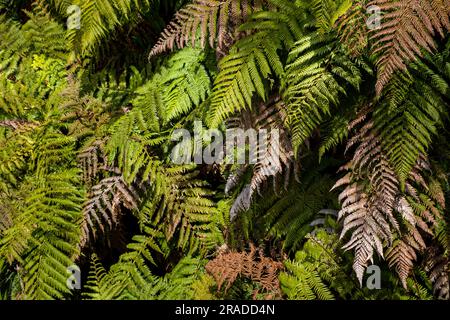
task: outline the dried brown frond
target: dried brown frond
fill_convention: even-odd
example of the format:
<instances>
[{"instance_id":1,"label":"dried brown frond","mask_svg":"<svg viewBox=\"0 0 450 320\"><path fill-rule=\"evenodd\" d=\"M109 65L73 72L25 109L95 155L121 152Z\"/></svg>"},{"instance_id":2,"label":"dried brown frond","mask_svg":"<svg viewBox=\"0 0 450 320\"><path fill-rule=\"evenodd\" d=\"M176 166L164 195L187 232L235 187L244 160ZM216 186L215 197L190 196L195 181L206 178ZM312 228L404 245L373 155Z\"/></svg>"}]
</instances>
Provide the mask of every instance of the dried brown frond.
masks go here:
<instances>
[{"instance_id":1,"label":"dried brown frond","mask_svg":"<svg viewBox=\"0 0 450 320\"><path fill-rule=\"evenodd\" d=\"M109 231L118 225L121 212L121 206L130 209L137 209L139 198L137 192L133 187L126 184L122 176L114 176L102 180L90 190L89 199L85 205L83 211L82 239L80 247L85 246L91 239L92 236L95 240L98 231L105 232L107 227Z\"/></svg>"},{"instance_id":2,"label":"dried brown frond","mask_svg":"<svg viewBox=\"0 0 450 320\"><path fill-rule=\"evenodd\" d=\"M389 163L381 147L380 141L371 121L364 121L369 109L365 109L350 126L355 128L359 122L361 126L354 136L349 139L346 150L356 147L352 159L343 169L348 173L338 181L333 188L345 186L345 190L338 196L342 207L339 213L339 218L342 222L343 228L341 234L341 238L351 231L351 238L343 247L347 250L354 249L355 257L353 267L361 283L365 267L372 261L375 250L380 257L384 258L384 248L389 248L386 257L390 266L396 270L402 283L406 288L406 280L410 273L419 253L427 247L421 234L433 234L433 229L437 226L436 222L440 217L440 213L435 201L426 195L430 185L424 175L429 169L429 164L424 156L420 156L417 163L406 182L405 191L401 189L399 180ZM439 200L438 186L433 186L435 193Z\"/></svg>"},{"instance_id":3,"label":"dried brown frond","mask_svg":"<svg viewBox=\"0 0 450 320\"><path fill-rule=\"evenodd\" d=\"M389 267L396 271L403 286L405 289L407 285L406 280L409 276L413 268L414 263L417 259L416 251L422 251L424 248L424 244L416 241L414 235L420 239L422 239L415 229L412 230L413 234L408 234L401 239L395 240L391 248L389 248L386 254L386 258L388 261Z\"/></svg>"},{"instance_id":4,"label":"dried brown frond","mask_svg":"<svg viewBox=\"0 0 450 320\"><path fill-rule=\"evenodd\" d=\"M422 57L425 51L432 52L435 48L435 37L438 33L443 38L446 31L450 30L450 6L447 0L375 0L367 4L370 6L376 6L380 8L382 15L382 20L380 28L372 30L370 38L374 41L373 48L373 54L377 55L378 79L376 86L377 95L380 95L383 89L396 71L405 71L409 62L414 61L419 57Z\"/></svg>"},{"instance_id":5,"label":"dried brown frond","mask_svg":"<svg viewBox=\"0 0 450 320\"><path fill-rule=\"evenodd\" d=\"M104 158L105 160L104 149L103 151L104 141L102 140L95 140L94 142L83 149L81 151L77 156L77 160L81 167L83 171L83 179L87 186L91 186L92 182L97 175L100 169L105 163Z\"/></svg>"},{"instance_id":6,"label":"dried brown frond","mask_svg":"<svg viewBox=\"0 0 450 320\"><path fill-rule=\"evenodd\" d=\"M2 120L4 121L0 121L0 126L7 127L17 132L18 133L22 133L30 131L39 126L39 124L38 123L24 120Z\"/></svg>"},{"instance_id":7,"label":"dried brown frond","mask_svg":"<svg viewBox=\"0 0 450 320\"><path fill-rule=\"evenodd\" d=\"M278 96L274 96L268 102L259 104L256 109L257 112L243 111L239 118L232 119L228 121L228 128L255 129L258 133L265 129L268 135L261 145L261 140L258 141L257 148L256 163L252 166L245 164L241 166L233 173L229 176L226 186L227 193L236 186L247 169L252 169L252 175L250 181L244 188L237 197L231 209L230 214L231 220L241 211L249 209L253 197L256 191L258 192L272 180L274 184L274 189L278 188L279 180L282 179L286 189L292 175L296 176L298 170L298 166L295 160L294 153L290 137L283 124L286 116L284 104Z\"/></svg>"},{"instance_id":8,"label":"dried brown frond","mask_svg":"<svg viewBox=\"0 0 450 320\"><path fill-rule=\"evenodd\" d=\"M398 186L398 182L381 149L380 143L373 131L373 124L369 121L348 141L347 149L358 143L352 160L347 167L348 173L334 185L333 189L345 184L346 187L339 197L342 207L339 213L339 219L343 221L343 227L341 238L345 236L352 229L351 239L345 244L344 249L348 250L353 249L355 253L355 257L353 266L359 280L361 282L365 267L373 260L374 250L383 258L383 243L392 243L393 237L393 229L398 229L398 223L393 214ZM365 181L370 181L370 188L366 187Z\"/></svg>"},{"instance_id":9,"label":"dried brown frond","mask_svg":"<svg viewBox=\"0 0 450 320\"><path fill-rule=\"evenodd\" d=\"M243 252L230 251L220 252L218 256L213 260L209 261L206 267L207 272L213 276L218 286L219 291L225 284L225 292L231 287L238 277L245 277L261 285L267 297L275 298L281 296L278 274L284 267L282 262L277 261L265 256L260 248L256 248L253 244L250 244L250 252L242 251ZM254 297L256 296L256 292L254 292Z\"/></svg>"},{"instance_id":10,"label":"dried brown frond","mask_svg":"<svg viewBox=\"0 0 450 320\"><path fill-rule=\"evenodd\" d=\"M425 256L424 263L425 270L429 275L429 277L433 284L433 291L436 296L440 299L444 299L446 300L450 299L450 285L449 276L450 270L449 266L450 260L435 246L434 246L427 249Z\"/></svg>"},{"instance_id":11,"label":"dried brown frond","mask_svg":"<svg viewBox=\"0 0 450 320\"><path fill-rule=\"evenodd\" d=\"M431 184L438 195L441 188L436 185L434 180L425 176L425 173L430 172L430 166L427 159L421 154L417 163L411 172L410 176L406 183L405 194L397 203L396 211L401 213L405 230L399 235L399 239L395 241L392 247L388 251L386 257L390 267L396 270L403 285L406 289L406 281L411 272L418 255L424 252L428 246L423 235L429 235L433 236L435 231L442 216L438 207L439 203L439 199L428 196ZM431 179L431 182L427 181Z\"/></svg>"}]
</instances>

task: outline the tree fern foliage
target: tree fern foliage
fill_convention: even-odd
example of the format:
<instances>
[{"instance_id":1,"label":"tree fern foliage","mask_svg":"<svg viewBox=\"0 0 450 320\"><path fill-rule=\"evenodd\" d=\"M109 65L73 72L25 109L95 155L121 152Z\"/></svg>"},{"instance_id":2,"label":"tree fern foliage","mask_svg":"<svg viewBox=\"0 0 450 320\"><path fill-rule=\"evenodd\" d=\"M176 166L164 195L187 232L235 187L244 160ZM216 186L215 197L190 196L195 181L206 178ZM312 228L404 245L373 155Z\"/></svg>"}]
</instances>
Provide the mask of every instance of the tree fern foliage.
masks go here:
<instances>
[{"instance_id":1,"label":"tree fern foliage","mask_svg":"<svg viewBox=\"0 0 450 320\"><path fill-rule=\"evenodd\" d=\"M449 299L449 137L450 69L450 10L446 0L118 0L108 1L74 0L0 0L0 300L53 299L140 299ZM201 151L214 150L217 140L205 138L211 132L225 136L234 129L244 134L242 149L248 152L253 146L245 131L265 132L267 138L244 163L188 161L176 164L172 155L185 147L194 161ZM370 289L370 270L380 270L380 289ZM80 7L80 28L71 28L67 21L77 14L74 5ZM71 269L81 271L79 287L70 286ZM192 134L179 145L179 128Z\"/></svg>"}]
</instances>

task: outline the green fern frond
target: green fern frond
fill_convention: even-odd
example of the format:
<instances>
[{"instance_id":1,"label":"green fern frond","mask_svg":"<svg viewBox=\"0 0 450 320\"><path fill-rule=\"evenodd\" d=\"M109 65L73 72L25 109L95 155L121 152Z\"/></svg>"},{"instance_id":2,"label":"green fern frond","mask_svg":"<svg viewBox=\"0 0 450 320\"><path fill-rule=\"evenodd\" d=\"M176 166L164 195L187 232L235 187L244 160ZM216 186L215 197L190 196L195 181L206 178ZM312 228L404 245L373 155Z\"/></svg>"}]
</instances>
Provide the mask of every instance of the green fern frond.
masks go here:
<instances>
[{"instance_id":1,"label":"green fern frond","mask_svg":"<svg viewBox=\"0 0 450 320\"><path fill-rule=\"evenodd\" d=\"M412 66L411 75L403 73L393 77L385 89L386 101L378 107L374 115L374 119L377 130L381 133L383 147L391 163L395 169L402 183L407 179L420 154L426 154L433 138L437 133L447 112L443 107L445 103L444 99L449 97L448 89L450 78L445 73L447 62L442 61L442 57L438 55L434 57L428 54L423 62L419 61Z\"/></svg>"},{"instance_id":2,"label":"green fern frond","mask_svg":"<svg viewBox=\"0 0 450 320\"><path fill-rule=\"evenodd\" d=\"M305 243L303 249L297 252L294 260L285 260L286 272L281 273L279 277L282 290L286 294L288 299L299 300L313 300L317 299L324 300L332 300L336 297L332 290L338 278L343 276L343 271L338 264L336 255L332 248L337 245L329 241L334 237L329 235L322 230L310 237L309 240Z\"/></svg>"},{"instance_id":3,"label":"green fern frond","mask_svg":"<svg viewBox=\"0 0 450 320\"><path fill-rule=\"evenodd\" d=\"M292 137L295 150L309 138L312 133L323 120L325 116L331 114L331 108L340 105L342 98L352 89L358 91L362 77L362 71L360 65L366 70L365 63L353 61L339 45L333 35L323 35L314 33L304 37L296 43L290 52L284 80L284 99L288 107L288 113L287 122L292 131Z\"/></svg>"},{"instance_id":4,"label":"green fern frond","mask_svg":"<svg viewBox=\"0 0 450 320\"><path fill-rule=\"evenodd\" d=\"M65 295L71 293L66 283L68 277L67 268L74 264L74 260L79 253L76 248L80 235L79 229L80 211L84 195L80 188L77 170L69 170L47 175L44 179L38 179L34 180L36 186L27 196L24 209L16 219L16 224L6 231L5 236L1 242L0 252L2 256L6 255L18 261L23 266L24 295L29 299L40 299L61 298ZM26 247L17 252L17 240L26 242ZM14 240L13 235L21 237ZM11 256L11 251L16 253Z\"/></svg>"},{"instance_id":5,"label":"green fern frond","mask_svg":"<svg viewBox=\"0 0 450 320\"><path fill-rule=\"evenodd\" d=\"M210 127L217 127L223 120L237 112L244 110L251 110L255 93L264 101L266 101L274 79L279 78L283 73L283 66L278 51L282 47L289 49L295 40L299 38L302 32L299 19L302 15L296 7L283 1L274 1L274 6L280 6L284 11L265 11L257 13L250 17L247 23L243 24L239 30L248 34L233 45L229 54L220 61L218 66L220 71L215 80L211 102L209 120Z\"/></svg>"},{"instance_id":6,"label":"green fern frond","mask_svg":"<svg viewBox=\"0 0 450 320\"><path fill-rule=\"evenodd\" d=\"M211 81L206 68L200 62L203 60L200 51L187 48L175 54L167 63L167 69L161 70L161 79L158 81L163 88L163 94L165 106L165 123L178 119L182 116L188 114L194 107L199 106L201 102L205 101L210 93Z\"/></svg>"},{"instance_id":7,"label":"green fern frond","mask_svg":"<svg viewBox=\"0 0 450 320\"><path fill-rule=\"evenodd\" d=\"M93 52L100 43L109 36L112 31L128 22L132 21L137 15L138 11L144 12L150 9L153 0L115 0L111 1L101 0L97 1L89 0L77 0L74 4L79 6L81 15L80 20L80 29L72 29L68 31L67 39L75 53L80 53L83 57Z\"/></svg>"},{"instance_id":8,"label":"green fern frond","mask_svg":"<svg viewBox=\"0 0 450 320\"><path fill-rule=\"evenodd\" d=\"M282 65L277 54L277 50L279 45L268 33L264 34L258 33L250 37L247 37L237 42L228 55L220 61L219 66L220 71L215 80L211 102L209 121L210 127L216 127L224 120L231 115L239 111L246 109L251 109L254 93L257 93L262 100L267 100L267 78L271 75L282 75Z\"/></svg>"},{"instance_id":9,"label":"green fern frond","mask_svg":"<svg viewBox=\"0 0 450 320\"><path fill-rule=\"evenodd\" d=\"M314 18L314 25L318 28L319 32L324 33L331 31L336 21L349 9L352 4L352 0L340 0L336 1L332 0L307 0L305 1L299 1L300 7L306 10L311 10L312 14Z\"/></svg>"}]
</instances>

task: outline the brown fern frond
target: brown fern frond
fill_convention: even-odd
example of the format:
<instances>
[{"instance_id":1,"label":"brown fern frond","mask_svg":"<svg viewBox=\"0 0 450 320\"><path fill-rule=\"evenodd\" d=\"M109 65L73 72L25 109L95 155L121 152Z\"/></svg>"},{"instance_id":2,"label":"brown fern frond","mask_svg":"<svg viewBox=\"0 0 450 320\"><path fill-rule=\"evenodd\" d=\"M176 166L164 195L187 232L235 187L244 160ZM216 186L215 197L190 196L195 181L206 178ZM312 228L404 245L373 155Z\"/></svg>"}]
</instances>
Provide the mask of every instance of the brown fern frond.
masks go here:
<instances>
[{"instance_id":1,"label":"brown fern frond","mask_svg":"<svg viewBox=\"0 0 450 320\"><path fill-rule=\"evenodd\" d=\"M225 292L231 287L238 277L244 277L260 284L263 289L268 296L275 297L281 296L278 274L284 267L282 262L277 261L265 256L260 248L256 248L253 244L250 244L250 252L242 251L243 252L229 251L220 252L218 256L213 260L209 261L205 268L209 274L213 276L218 286L218 291L225 285Z\"/></svg>"},{"instance_id":2,"label":"brown fern frond","mask_svg":"<svg viewBox=\"0 0 450 320\"><path fill-rule=\"evenodd\" d=\"M150 52L150 58L164 52L173 50L175 47L182 48L189 45L195 47L197 43L197 32L200 31L200 45L203 49L207 42L213 48L217 48L218 52L224 54L234 41L236 36L234 29L245 21L246 17L255 11L261 10L262 6L262 0L195 0L190 4L178 12L173 20L163 32L160 39Z\"/></svg>"},{"instance_id":3,"label":"brown fern frond","mask_svg":"<svg viewBox=\"0 0 450 320\"><path fill-rule=\"evenodd\" d=\"M77 159L83 171L83 180L89 187L96 176L102 166L104 166L105 162L104 160L105 158L103 147L105 142L101 140L95 140L94 142L85 148L77 155Z\"/></svg>"},{"instance_id":4,"label":"brown fern frond","mask_svg":"<svg viewBox=\"0 0 450 320\"><path fill-rule=\"evenodd\" d=\"M354 136L349 139L346 150L356 146L351 162L345 168L347 174L336 183L333 189L342 186L346 187L339 196L341 207L339 218L343 225L341 239L351 230L351 238L344 246L344 250L354 250L355 255L353 267L358 279L362 284L362 278L369 261L373 261L373 256L375 251L383 258L385 245L389 246L393 241L395 233L400 231L400 223L396 218L394 212L398 212L408 221L414 222L413 212L406 200L400 196L400 189L399 182L382 151L381 144L371 121L364 121L370 109L365 108L350 126L355 127L358 123L362 125Z\"/></svg>"},{"instance_id":5,"label":"brown fern frond","mask_svg":"<svg viewBox=\"0 0 450 320\"><path fill-rule=\"evenodd\" d=\"M128 186L125 182L122 176L113 176L115 177L106 178L102 180L90 190L89 199L85 205L83 211L82 237L81 246L82 247L91 240L91 235L95 240L98 231L105 232L105 227L111 230L118 225L121 213L121 206L131 209L138 209L139 197L136 190L132 186Z\"/></svg>"},{"instance_id":6,"label":"brown fern frond","mask_svg":"<svg viewBox=\"0 0 450 320\"><path fill-rule=\"evenodd\" d=\"M432 247L428 248L425 256L424 263L425 270L429 275L429 277L433 284L433 291L437 298L440 299L446 300L450 299L450 277L449 279L450 267L449 269L450 263L448 257L442 254L436 245Z\"/></svg>"},{"instance_id":7,"label":"brown fern frond","mask_svg":"<svg viewBox=\"0 0 450 320\"><path fill-rule=\"evenodd\" d=\"M344 15L340 17L336 23L336 28L341 42L345 44L349 50L352 56L359 56L364 48L366 48L368 43L368 38L367 17L365 13L366 11L365 0L354 2L351 7Z\"/></svg>"},{"instance_id":8,"label":"brown fern frond","mask_svg":"<svg viewBox=\"0 0 450 320\"><path fill-rule=\"evenodd\" d=\"M373 48L373 52L377 57L378 79L376 85L377 94L380 95L383 89L396 71L405 71L409 62L413 61L422 56L424 51L430 52L435 49L435 37L438 33L442 38L446 30L450 30L450 7L447 0L376 0L369 3L368 5L378 6L383 14L382 20L380 28L371 31L372 34L370 38L374 41Z\"/></svg>"},{"instance_id":9,"label":"brown fern frond","mask_svg":"<svg viewBox=\"0 0 450 320\"><path fill-rule=\"evenodd\" d=\"M233 120L233 126L244 129L254 129L261 133L261 130L267 130L267 136L265 141L258 140L257 160L254 166L244 165L238 168L236 172L231 174L227 182L227 191L231 190L237 183L239 177L243 176L246 169L251 168L252 172L251 178L249 182L240 193L233 204L230 213L231 220L240 212L249 209L255 192L259 192L268 182L272 178L275 190L278 183L279 178L284 177L285 189L293 172L295 176L298 170L298 166L295 160L294 153L289 135L283 124L286 116L284 104L278 96L274 96L266 103L259 104L257 108L257 112L244 111L238 120ZM278 136L274 135L274 130L278 130Z\"/></svg>"},{"instance_id":10,"label":"brown fern frond","mask_svg":"<svg viewBox=\"0 0 450 320\"><path fill-rule=\"evenodd\" d=\"M343 169L347 171L346 175L336 182L334 188L346 186L338 198L341 203L341 209L339 216L343 226L341 238L351 231L351 239L342 247L347 250L354 249L355 257L353 266L360 283L367 263L373 260L374 251L383 259L384 248L388 247L386 258L390 267L396 270L403 285L406 289L407 281L419 253L423 252L427 247L422 234L432 234L441 216L437 205L442 195L438 190L438 186L433 185L436 201L427 195L430 188L425 173L430 172L430 165L424 156L420 155L417 162L406 182L404 192L400 186L399 180L389 163L381 147L380 141L371 121L364 121L370 109L365 109L350 126L354 128L360 124L362 125L354 136L349 139L346 150L355 147L352 160Z\"/></svg>"},{"instance_id":11,"label":"brown fern frond","mask_svg":"<svg viewBox=\"0 0 450 320\"><path fill-rule=\"evenodd\" d=\"M397 202L396 211L400 213L404 220L403 223L406 229L399 237L388 251L386 257L390 267L396 270L402 283L405 288L407 287L407 279L411 272L418 255L422 253L427 249L427 245L422 235L433 235L435 230L438 226L438 222L442 217L437 205L439 200L433 199L428 196L430 185L435 181L428 182L429 178L425 178L424 173L430 171L430 167L427 159L421 154L417 163L413 169L407 182L405 190L406 197L401 197ZM436 185L433 188L439 189Z\"/></svg>"},{"instance_id":12,"label":"brown fern frond","mask_svg":"<svg viewBox=\"0 0 450 320\"><path fill-rule=\"evenodd\" d=\"M235 171L230 174L226 182L225 189L225 191L224 189L226 195L229 195L230 192L235 189L238 184L241 180L243 176L246 172L248 168L248 165L242 165L244 166L239 166Z\"/></svg>"},{"instance_id":13,"label":"brown fern frond","mask_svg":"<svg viewBox=\"0 0 450 320\"><path fill-rule=\"evenodd\" d=\"M4 121L0 121L0 127L7 127L17 132L18 133L22 133L30 131L39 126L39 124L38 123L24 120L2 120Z\"/></svg>"},{"instance_id":14,"label":"brown fern frond","mask_svg":"<svg viewBox=\"0 0 450 320\"><path fill-rule=\"evenodd\" d=\"M389 264L389 267L396 271L403 286L406 288L407 286L406 280L409 276L413 268L415 262L417 258L416 250L411 244L416 242L410 234L402 239L396 240L391 248L387 251L386 258ZM424 248L421 246L416 249L421 250Z\"/></svg>"}]
</instances>

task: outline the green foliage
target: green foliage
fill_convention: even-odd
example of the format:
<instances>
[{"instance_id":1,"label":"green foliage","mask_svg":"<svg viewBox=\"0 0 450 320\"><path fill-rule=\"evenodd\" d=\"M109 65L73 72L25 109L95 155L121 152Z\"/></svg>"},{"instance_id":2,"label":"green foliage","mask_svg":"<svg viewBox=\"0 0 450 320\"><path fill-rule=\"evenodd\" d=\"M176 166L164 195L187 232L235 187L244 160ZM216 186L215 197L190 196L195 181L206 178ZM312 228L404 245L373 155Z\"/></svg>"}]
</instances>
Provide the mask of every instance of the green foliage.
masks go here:
<instances>
[{"instance_id":1,"label":"green foliage","mask_svg":"<svg viewBox=\"0 0 450 320\"><path fill-rule=\"evenodd\" d=\"M237 112L247 109L251 109L253 97L255 93L264 101L268 98L268 94L272 89L273 81L281 76L283 72L283 66L277 51L283 47L289 48L302 32L296 16L298 9L284 1L274 1L275 5L280 5L285 10L278 12L262 12L254 14L245 24L241 25L239 31L248 33L249 35L237 41L232 47L228 55L219 62L218 67L220 71L216 78L211 101L211 110L209 122L212 127L218 126L223 120Z\"/></svg>"},{"instance_id":2,"label":"green foliage","mask_svg":"<svg viewBox=\"0 0 450 320\"><path fill-rule=\"evenodd\" d=\"M280 276L281 285L288 298L294 300L315 300L313 299L328 300L333 299L332 293L322 281L323 273L328 270L325 265L322 265L323 269L318 270L317 266L307 260L308 255L311 255L311 259L319 265L318 254L314 252L309 252L307 247L304 251L297 252L294 262L288 261L284 262L289 273L282 273Z\"/></svg>"},{"instance_id":3,"label":"green foliage","mask_svg":"<svg viewBox=\"0 0 450 320\"><path fill-rule=\"evenodd\" d=\"M105 1L79 0L71 3L80 7L81 17L80 23L84 27L77 29L72 29L69 33L67 37L72 47L82 54L90 53L105 38L110 34L110 32L128 22L132 22L136 17L137 10L145 11L149 9L152 1L148 0L123 0ZM67 6L64 5L60 5L56 8L62 12Z\"/></svg>"},{"instance_id":4,"label":"green foliage","mask_svg":"<svg viewBox=\"0 0 450 320\"><path fill-rule=\"evenodd\" d=\"M179 261L177 265L169 272L163 276L157 276L153 275L145 263L144 256L144 252L131 251L122 255L118 263L112 266L108 273L100 264L97 257L93 256L88 280L86 297L91 299L106 300L104 299L133 300L184 300L193 298L193 292L192 287L199 277L201 271L202 261L194 258L186 257Z\"/></svg>"},{"instance_id":5,"label":"green foliage","mask_svg":"<svg viewBox=\"0 0 450 320\"><path fill-rule=\"evenodd\" d=\"M61 298L63 293L69 293L66 283L68 266L73 265L73 259L78 253L74 245L78 243L80 231L78 226L83 195L76 184L78 178L73 172L67 171L60 174L46 176L46 184L34 191L33 196L26 200L28 205L23 214L24 224L32 223L37 224L36 230L32 233L30 241L31 245L24 261L25 280L26 284L25 290L29 299L46 299L50 297Z\"/></svg>"},{"instance_id":6,"label":"green foliage","mask_svg":"<svg viewBox=\"0 0 450 320\"><path fill-rule=\"evenodd\" d=\"M0 299L354 299L449 299L449 164L450 40L450 13L444 0L377 0L373 1L325 0L99 0L0 0ZM256 163L175 164L171 153L180 146L173 135L177 129L197 130L197 120L202 120L202 148L211 147L208 128L226 134L228 129L256 130L280 139L258 146ZM385 13L379 29L369 30L366 24L369 4L378 5ZM78 265L83 275L81 293L67 288L68 267ZM373 263L381 269L381 290L367 289L367 267ZM80 6L81 28L68 30L67 20L74 17L70 5ZM192 155L199 151L192 137L183 142L192 146Z\"/></svg>"},{"instance_id":7,"label":"green foliage","mask_svg":"<svg viewBox=\"0 0 450 320\"><path fill-rule=\"evenodd\" d=\"M450 79L448 70L450 65L444 58L449 56L450 49L448 41L445 50L441 53L434 55L426 55L424 59L415 63L411 67L411 74L400 74L394 78L385 90L386 101L379 106L375 115L376 126L381 133L382 140L388 157L402 182L406 180L420 154L425 154L430 146L433 136L437 134L438 129L442 124L442 119L447 112L445 99L450 97L448 86Z\"/></svg>"},{"instance_id":8,"label":"green foliage","mask_svg":"<svg viewBox=\"0 0 450 320\"><path fill-rule=\"evenodd\" d=\"M331 112L331 107L338 107L341 103L342 97L353 90L359 90L362 79L362 67L366 67L361 61L353 61L339 45L333 36L314 33L299 40L290 52L285 77L285 98L289 105L288 118L288 123L292 129L293 142L296 149L306 141L323 120L325 116L329 116Z\"/></svg>"},{"instance_id":9,"label":"green foliage","mask_svg":"<svg viewBox=\"0 0 450 320\"><path fill-rule=\"evenodd\" d=\"M169 122L189 113L202 102L205 100L210 93L211 80L205 66L201 64L203 59L203 55L199 50L185 49L174 55L167 63L167 69L161 70L161 78L158 83L164 88L163 95L165 106L165 123Z\"/></svg>"}]
</instances>

